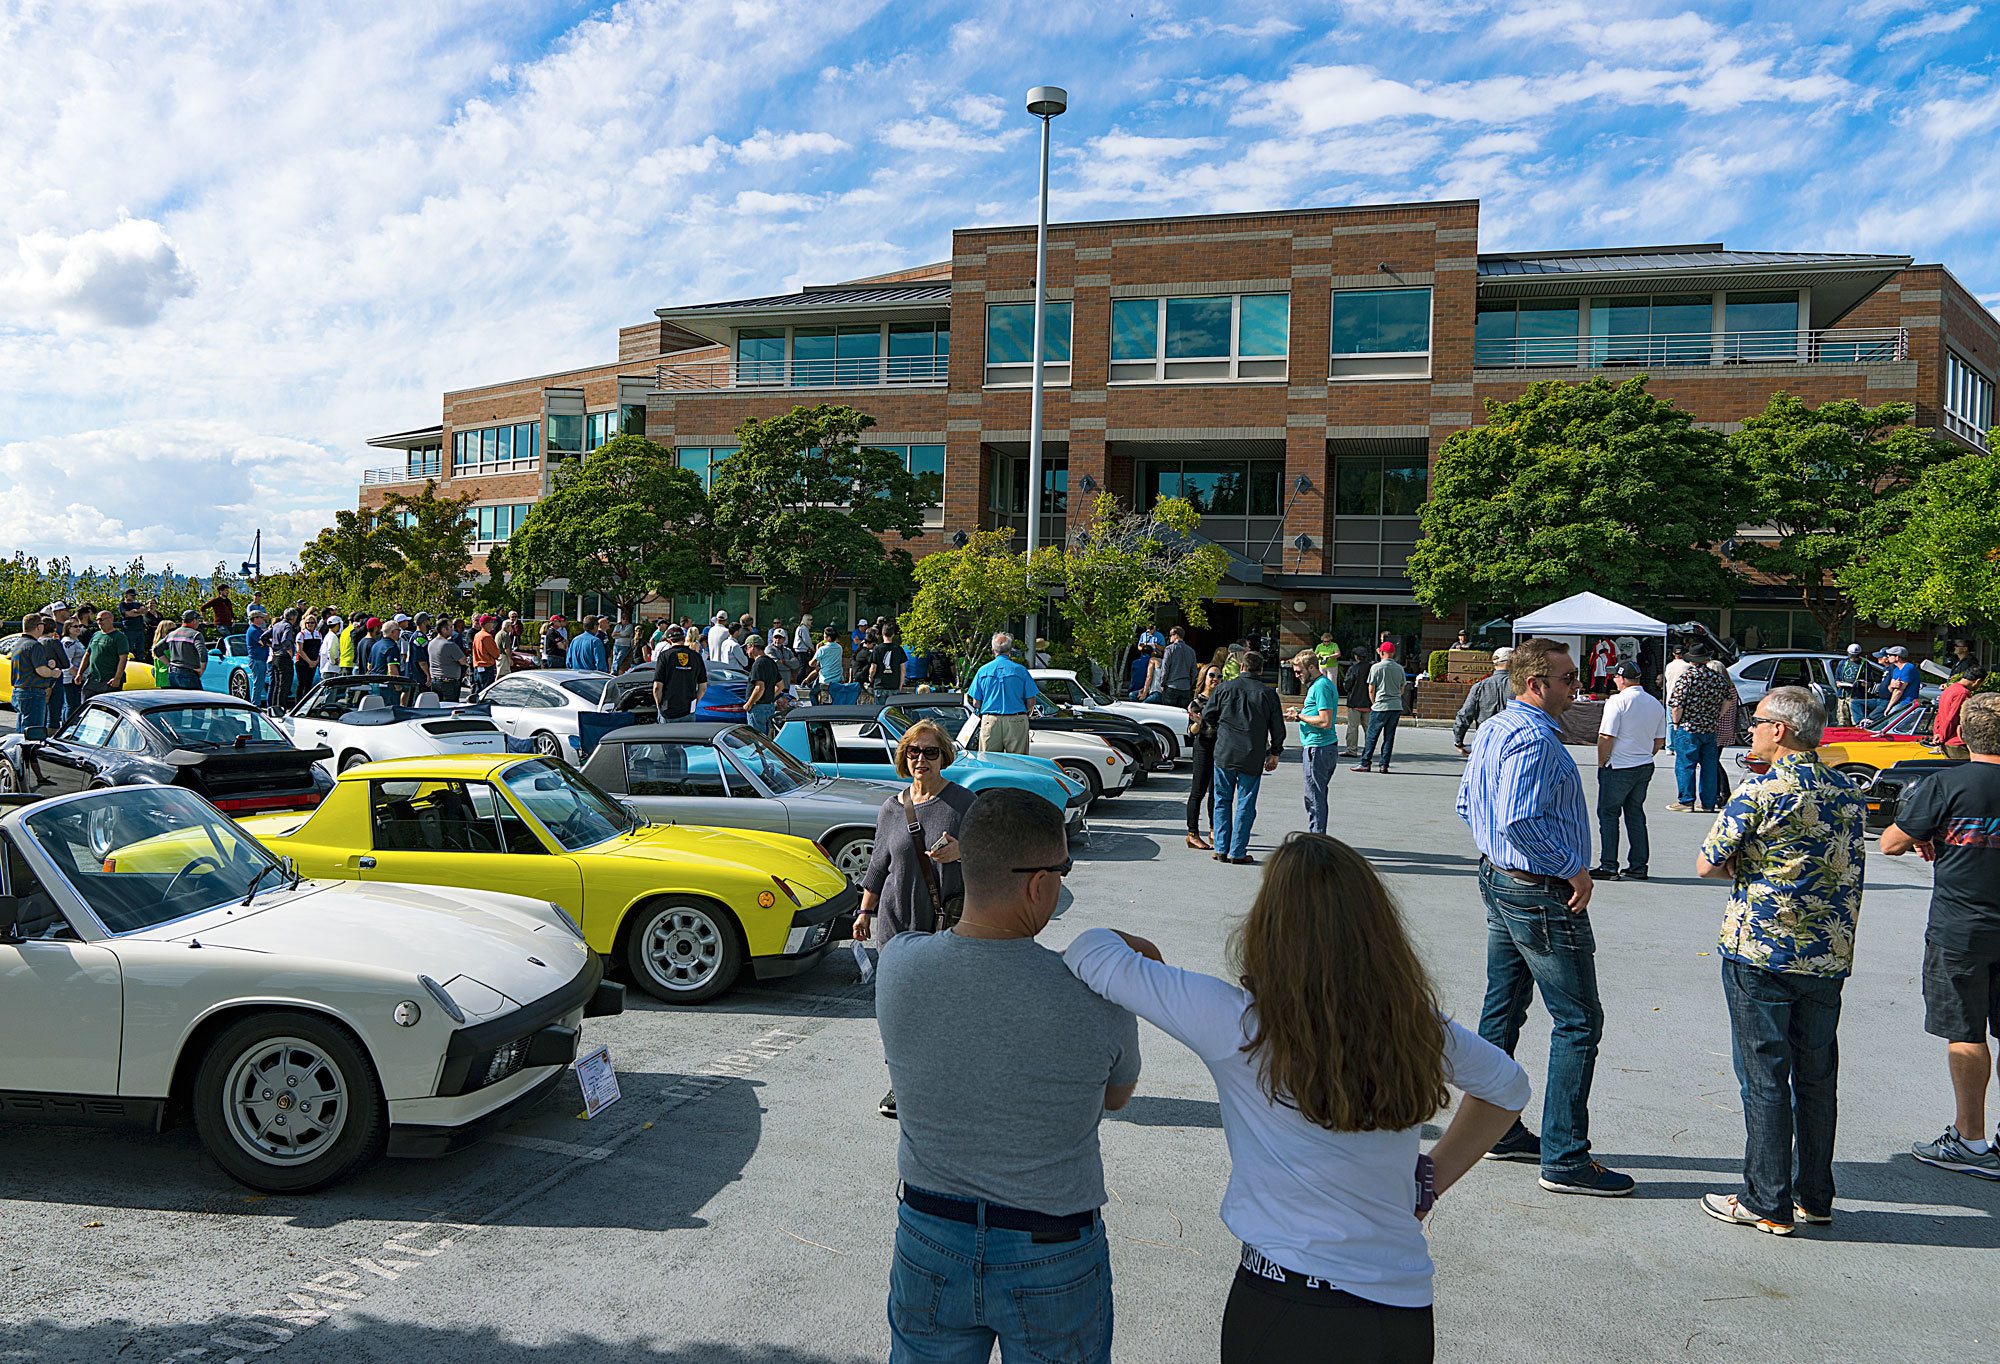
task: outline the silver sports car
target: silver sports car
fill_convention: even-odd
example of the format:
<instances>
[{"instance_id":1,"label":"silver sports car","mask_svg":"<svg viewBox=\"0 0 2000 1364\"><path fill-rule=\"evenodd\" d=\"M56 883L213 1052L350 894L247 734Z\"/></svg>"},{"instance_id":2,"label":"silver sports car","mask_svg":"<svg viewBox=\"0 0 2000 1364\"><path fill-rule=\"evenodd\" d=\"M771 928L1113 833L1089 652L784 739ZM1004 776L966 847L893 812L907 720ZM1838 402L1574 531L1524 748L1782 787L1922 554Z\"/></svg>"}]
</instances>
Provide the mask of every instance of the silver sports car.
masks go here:
<instances>
[{"instance_id":1,"label":"silver sports car","mask_svg":"<svg viewBox=\"0 0 2000 1364\"><path fill-rule=\"evenodd\" d=\"M744 828L814 839L853 885L858 885L872 858L877 817L884 799L899 788L894 784L862 779L825 777L754 730L742 725L684 721L623 727L604 735L581 771L587 778L646 817L688 824Z\"/></svg>"}]
</instances>

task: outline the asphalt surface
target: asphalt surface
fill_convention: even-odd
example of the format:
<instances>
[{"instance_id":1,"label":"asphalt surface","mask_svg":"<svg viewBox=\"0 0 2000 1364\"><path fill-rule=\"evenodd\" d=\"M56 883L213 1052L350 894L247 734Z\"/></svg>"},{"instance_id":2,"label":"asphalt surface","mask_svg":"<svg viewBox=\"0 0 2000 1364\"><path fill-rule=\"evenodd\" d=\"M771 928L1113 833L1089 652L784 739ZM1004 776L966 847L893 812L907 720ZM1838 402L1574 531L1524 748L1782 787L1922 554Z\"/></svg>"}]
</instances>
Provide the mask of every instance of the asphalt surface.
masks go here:
<instances>
[{"instance_id":1,"label":"asphalt surface","mask_svg":"<svg viewBox=\"0 0 2000 1364\"><path fill-rule=\"evenodd\" d=\"M589 1040L610 1044L625 1097L585 1123L573 1082L500 1140L436 1162L383 1164L344 1187L309 1198L257 1197L205 1160L192 1135L0 1127L0 1360L380 1362L815 1364L886 1356L885 1285L894 1218L894 1126L873 1112L886 1082L868 994L844 950L799 979L739 989L713 1007L670 1010L637 995L625 1016L589 1024ZM1724 891L1691 873L1705 818L1662 811L1672 780L1664 769L1653 787L1654 881L1601 887L1593 913L1608 1020L1593 1102L1596 1152L1640 1181L1634 1198L1596 1201L1541 1192L1532 1166L1483 1164L1441 1202L1433 1221L1440 1359L1459 1361L1716 1360L1859 1361L1991 1357L2000 1327L2000 1187L1917 1165L1906 1148L1942 1129L1951 1111L1941 1045L1922 1033L1918 973L1929 873L1920 862L1871 858L1856 974L1846 991L1836 1225L1780 1240L1713 1222L1693 1200L1735 1186L1743 1138L1714 948ZM1237 1246L1216 1215L1228 1165L1212 1086L1190 1054L1148 1027L1139 1096L1103 1128L1120 1361L1211 1360ZM1461 765L1439 730L1404 731L1394 775L1337 774L1334 830L1374 858L1399 897L1449 1008L1471 1021L1482 997L1484 932L1470 841L1450 808ZM1051 946L1096 923L1144 931L1177 963L1220 972L1226 930L1259 876L1181 847L1183 773L1099 806L1094 844L1077 865ZM1266 780L1257 850L1304 823L1297 766ZM1544 1073L1548 1019L1537 1006L1521 1049L1539 1095Z\"/></svg>"}]
</instances>

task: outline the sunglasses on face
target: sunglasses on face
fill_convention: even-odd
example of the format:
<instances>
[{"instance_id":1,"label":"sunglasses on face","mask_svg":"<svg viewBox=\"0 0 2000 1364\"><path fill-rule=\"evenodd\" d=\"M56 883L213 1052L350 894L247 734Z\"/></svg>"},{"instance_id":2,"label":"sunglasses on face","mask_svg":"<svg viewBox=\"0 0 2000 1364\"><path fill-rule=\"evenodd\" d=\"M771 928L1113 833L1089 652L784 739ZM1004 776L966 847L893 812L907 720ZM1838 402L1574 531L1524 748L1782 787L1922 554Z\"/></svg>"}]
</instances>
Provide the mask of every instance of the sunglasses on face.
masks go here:
<instances>
[{"instance_id":1,"label":"sunglasses on face","mask_svg":"<svg viewBox=\"0 0 2000 1364\"><path fill-rule=\"evenodd\" d=\"M1747 722L1747 727L1754 728L1768 724L1781 724L1785 722L1773 717L1754 715Z\"/></svg>"},{"instance_id":2,"label":"sunglasses on face","mask_svg":"<svg viewBox=\"0 0 2000 1364\"><path fill-rule=\"evenodd\" d=\"M932 762L940 761L944 756L942 748L936 746L912 745L905 749L906 758L913 760L920 759Z\"/></svg>"},{"instance_id":3,"label":"sunglasses on face","mask_svg":"<svg viewBox=\"0 0 2000 1364\"><path fill-rule=\"evenodd\" d=\"M1073 858L1065 858L1062 863L1048 866L1020 867L1009 869L1016 874L1031 874L1043 872L1053 873L1059 877L1066 877L1071 871L1073 867Z\"/></svg>"}]
</instances>

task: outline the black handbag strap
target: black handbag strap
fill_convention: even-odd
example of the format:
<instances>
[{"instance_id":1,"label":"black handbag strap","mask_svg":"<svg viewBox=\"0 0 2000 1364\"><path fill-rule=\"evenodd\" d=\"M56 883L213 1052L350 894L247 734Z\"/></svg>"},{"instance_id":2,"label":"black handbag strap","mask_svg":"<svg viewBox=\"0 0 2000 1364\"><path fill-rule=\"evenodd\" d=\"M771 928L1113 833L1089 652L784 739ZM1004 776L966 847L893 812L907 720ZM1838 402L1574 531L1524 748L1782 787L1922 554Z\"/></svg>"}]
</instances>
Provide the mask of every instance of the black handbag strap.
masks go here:
<instances>
[{"instance_id":1,"label":"black handbag strap","mask_svg":"<svg viewBox=\"0 0 2000 1364\"><path fill-rule=\"evenodd\" d=\"M936 867L925 846L923 837L924 831L910 792L907 788L898 795L906 820L906 829L924 886L927 892L932 912L934 930L942 917L943 905Z\"/></svg>"}]
</instances>

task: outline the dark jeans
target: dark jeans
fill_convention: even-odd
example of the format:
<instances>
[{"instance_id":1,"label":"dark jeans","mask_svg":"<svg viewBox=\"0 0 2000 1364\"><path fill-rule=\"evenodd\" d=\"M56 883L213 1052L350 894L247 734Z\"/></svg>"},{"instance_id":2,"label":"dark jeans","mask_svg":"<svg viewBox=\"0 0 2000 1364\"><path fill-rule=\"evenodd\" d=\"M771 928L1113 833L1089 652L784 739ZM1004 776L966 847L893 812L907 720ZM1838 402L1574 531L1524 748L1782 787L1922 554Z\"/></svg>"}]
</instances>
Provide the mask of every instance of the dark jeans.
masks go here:
<instances>
[{"instance_id":1,"label":"dark jeans","mask_svg":"<svg viewBox=\"0 0 2000 1364\"><path fill-rule=\"evenodd\" d=\"M1214 771L1213 736L1205 732L1191 737L1188 742L1191 770L1191 786L1186 808L1188 832L1198 834L1200 830L1200 819L1203 809L1208 805L1213 787ZM1211 810L1210 825L1213 829L1213 816Z\"/></svg>"},{"instance_id":2,"label":"dark jeans","mask_svg":"<svg viewBox=\"0 0 2000 1364\"><path fill-rule=\"evenodd\" d=\"M200 690L201 686L201 675L193 671L176 667L170 667L168 673L170 689Z\"/></svg>"},{"instance_id":3,"label":"dark jeans","mask_svg":"<svg viewBox=\"0 0 2000 1364\"><path fill-rule=\"evenodd\" d=\"M50 691L51 713L49 720L50 733L55 733L78 714L82 707L82 684L60 682Z\"/></svg>"},{"instance_id":4,"label":"dark jeans","mask_svg":"<svg viewBox=\"0 0 2000 1364\"><path fill-rule=\"evenodd\" d=\"M1649 840L1644 803L1655 768L1649 764L1625 768L1602 768L1599 772L1597 806L1600 840L1599 866L1615 868L1618 862L1620 818L1622 814L1630 844L1628 869L1641 873L1648 869Z\"/></svg>"},{"instance_id":5,"label":"dark jeans","mask_svg":"<svg viewBox=\"0 0 2000 1364\"><path fill-rule=\"evenodd\" d=\"M1427 1364L1435 1358L1434 1309L1391 1307L1334 1288L1271 1283L1239 1267L1227 1299L1221 1334L1221 1364L1391 1364Z\"/></svg>"},{"instance_id":6,"label":"dark jeans","mask_svg":"<svg viewBox=\"0 0 2000 1364\"><path fill-rule=\"evenodd\" d=\"M1329 743L1302 747L1302 763L1304 771L1304 797L1309 831L1324 834L1327 830L1330 780L1338 767L1339 757L1337 746Z\"/></svg>"},{"instance_id":7,"label":"dark jeans","mask_svg":"<svg viewBox=\"0 0 2000 1364\"><path fill-rule=\"evenodd\" d=\"M1725 957L1722 975L1747 1131L1743 1189L1738 1206L1774 1222L1791 1224L1795 1202L1815 1214L1831 1213L1835 1191L1832 1163L1837 1113L1837 1031L1844 980L1773 972Z\"/></svg>"},{"instance_id":8,"label":"dark jeans","mask_svg":"<svg viewBox=\"0 0 2000 1364\"><path fill-rule=\"evenodd\" d=\"M1263 772L1245 773L1215 766L1212 819L1215 849L1231 859L1247 856Z\"/></svg>"},{"instance_id":9,"label":"dark jeans","mask_svg":"<svg viewBox=\"0 0 2000 1364\"><path fill-rule=\"evenodd\" d=\"M1164 686L1160 690L1159 697L1161 704L1184 707L1188 704L1191 698L1191 689L1186 687Z\"/></svg>"},{"instance_id":10,"label":"dark jeans","mask_svg":"<svg viewBox=\"0 0 2000 1364\"><path fill-rule=\"evenodd\" d=\"M1671 735L1671 745L1675 755L1675 770L1679 803L1715 808L1721 778L1720 749L1716 733L1702 733L1676 728Z\"/></svg>"},{"instance_id":11,"label":"dark jeans","mask_svg":"<svg viewBox=\"0 0 2000 1364\"><path fill-rule=\"evenodd\" d=\"M1371 764L1379 739L1382 749L1380 767L1386 770L1390 766L1396 734L1402 712L1371 710L1368 714L1365 745L1360 759L1364 765Z\"/></svg>"},{"instance_id":12,"label":"dark jeans","mask_svg":"<svg viewBox=\"0 0 2000 1364\"><path fill-rule=\"evenodd\" d=\"M491 667L476 667L471 670L472 688L470 699L477 701L495 681L495 669Z\"/></svg>"},{"instance_id":13,"label":"dark jeans","mask_svg":"<svg viewBox=\"0 0 2000 1364\"><path fill-rule=\"evenodd\" d=\"M41 739L47 737L50 688L39 686L23 686L17 680L13 693L13 703L17 713L16 728L22 739Z\"/></svg>"},{"instance_id":14,"label":"dark jeans","mask_svg":"<svg viewBox=\"0 0 2000 1364\"><path fill-rule=\"evenodd\" d=\"M429 689L434 692L442 702L455 703L460 699L460 681L456 679L434 679Z\"/></svg>"},{"instance_id":15,"label":"dark jeans","mask_svg":"<svg viewBox=\"0 0 2000 1364\"><path fill-rule=\"evenodd\" d=\"M1103 1221L1099 1220L1069 1240L1037 1242L1033 1233L958 1222L900 1206L890 1274L888 1312L891 1333L890 1364L985 1364L998 1340L1002 1360L1044 1360L1109 1364L1113 1331L1112 1275Z\"/></svg>"},{"instance_id":16,"label":"dark jeans","mask_svg":"<svg viewBox=\"0 0 2000 1364\"><path fill-rule=\"evenodd\" d=\"M1513 1054L1536 988L1553 1022L1543 1106L1542 1168L1549 1173L1568 1173L1589 1165L1589 1098L1604 1019L1594 964L1594 937L1587 913L1571 914L1565 901L1548 889L1522 883L1484 863L1479 870L1480 891L1488 913L1487 990L1478 1032L1485 1040Z\"/></svg>"}]
</instances>

